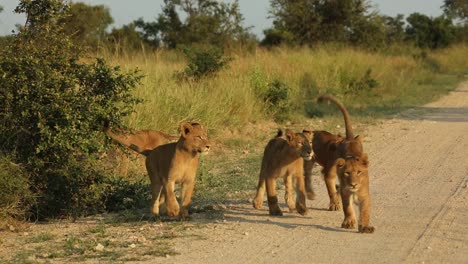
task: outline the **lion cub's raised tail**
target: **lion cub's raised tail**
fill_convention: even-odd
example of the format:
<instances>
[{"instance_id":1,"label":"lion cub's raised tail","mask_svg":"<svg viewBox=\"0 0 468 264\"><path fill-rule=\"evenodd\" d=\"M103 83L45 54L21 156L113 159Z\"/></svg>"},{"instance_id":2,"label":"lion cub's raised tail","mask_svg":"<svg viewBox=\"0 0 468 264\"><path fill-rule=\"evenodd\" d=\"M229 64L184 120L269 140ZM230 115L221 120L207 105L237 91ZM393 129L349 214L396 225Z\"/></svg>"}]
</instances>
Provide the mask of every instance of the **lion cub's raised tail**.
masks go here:
<instances>
[{"instance_id":1,"label":"lion cub's raised tail","mask_svg":"<svg viewBox=\"0 0 468 264\"><path fill-rule=\"evenodd\" d=\"M346 139L348 140L352 140L354 139L354 135L350 119L350 117L349 113L342 103L337 99L334 97L330 95L321 95L317 100L317 102L321 103L326 102L332 102L337 105L340 110L342 113L344 118L346 133Z\"/></svg>"}]
</instances>

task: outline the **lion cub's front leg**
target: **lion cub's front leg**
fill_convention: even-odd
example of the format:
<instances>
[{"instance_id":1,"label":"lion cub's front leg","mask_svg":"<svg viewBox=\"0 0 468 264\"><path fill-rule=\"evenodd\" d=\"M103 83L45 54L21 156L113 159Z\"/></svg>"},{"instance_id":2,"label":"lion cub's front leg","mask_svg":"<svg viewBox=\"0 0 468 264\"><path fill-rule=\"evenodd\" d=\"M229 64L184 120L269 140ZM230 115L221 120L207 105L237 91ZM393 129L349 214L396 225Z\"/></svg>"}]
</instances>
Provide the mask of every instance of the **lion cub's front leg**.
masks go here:
<instances>
[{"instance_id":1,"label":"lion cub's front leg","mask_svg":"<svg viewBox=\"0 0 468 264\"><path fill-rule=\"evenodd\" d=\"M164 183L164 188L166 200L167 214L168 216L173 217L178 216L180 211L180 208L178 203L176 197L174 190L174 186L175 182L173 181L168 181Z\"/></svg>"},{"instance_id":2,"label":"lion cub's front leg","mask_svg":"<svg viewBox=\"0 0 468 264\"><path fill-rule=\"evenodd\" d=\"M341 226L343 228L350 229L354 229L356 226L356 218L353 207L352 194L352 193L346 191L342 191L341 195L343 206L343 210L345 217Z\"/></svg>"},{"instance_id":3,"label":"lion cub's front leg","mask_svg":"<svg viewBox=\"0 0 468 264\"><path fill-rule=\"evenodd\" d=\"M181 196L182 206L180 211L179 216L181 220L190 220L189 212L189 208L191 203L191 198L193 193L194 187L194 180L190 179L191 180L188 180L182 184Z\"/></svg>"},{"instance_id":4,"label":"lion cub's front leg","mask_svg":"<svg viewBox=\"0 0 468 264\"><path fill-rule=\"evenodd\" d=\"M373 233L375 229L374 228L373 226L370 226L370 204L369 195L366 195L367 199L365 199L361 200L359 205L360 209L360 220L361 220L359 225L358 230L361 233Z\"/></svg>"},{"instance_id":5,"label":"lion cub's front leg","mask_svg":"<svg viewBox=\"0 0 468 264\"><path fill-rule=\"evenodd\" d=\"M325 169L323 171L326 185L330 200L329 209L329 211L335 211L340 210L340 193L337 191L336 178L337 180L336 169L333 165L333 167Z\"/></svg>"}]
</instances>

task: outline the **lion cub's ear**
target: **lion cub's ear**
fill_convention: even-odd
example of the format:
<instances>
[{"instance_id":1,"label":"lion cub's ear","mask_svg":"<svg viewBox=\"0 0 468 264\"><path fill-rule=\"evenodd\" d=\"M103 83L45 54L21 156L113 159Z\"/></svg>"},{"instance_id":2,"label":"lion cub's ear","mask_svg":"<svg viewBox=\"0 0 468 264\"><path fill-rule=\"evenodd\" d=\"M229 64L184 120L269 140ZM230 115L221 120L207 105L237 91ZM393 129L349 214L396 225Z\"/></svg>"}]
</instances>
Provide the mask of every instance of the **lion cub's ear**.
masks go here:
<instances>
[{"instance_id":1,"label":"lion cub's ear","mask_svg":"<svg viewBox=\"0 0 468 264\"><path fill-rule=\"evenodd\" d=\"M357 135L357 137L356 135L354 139L360 141L358 142L363 142L364 138L364 135Z\"/></svg>"},{"instance_id":2,"label":"lion cub's ear","mask_svg":"<svg viewBox=\"0 0 468 264\"><path fill-rule=\"evenodd\" d=\"M193 129L193 126L189 123L186 122L182 123L180 128L182 136L185 137L189 134L190 134Z\"/></svg>"},{"instance_id":3,"label":"lion cub's ear","mask_svg":"<svg viewBox=\"0 0 468 264\"><path fill-rule=\"evenodd\" d=\"M342 158L338 158L335 163L337 167L341 168L345 165L346 161Z\"/></svg>"},{"instance_id":4,"label":"lion cub's ear","mask_svg":"<svg viewBox=\"0 0 468 264\"><path fill-rule=\"evenodd\" d=\"M278 129L276 137L282 137L283 135L284 134L282 129Z\"/></svg>"},{"instance_id":5,"label":"lion cub's ear","mask_svg":"<svg viewBox=\"0 0 468 264\"><path fill-rule=\"evenodd\" d=\"M287 141L290 142L294 139L296 135L295 134L292 130L288 129L286 129L285 132Z\"/></svg>"},{"instance_id":6,"label":"lion cub's ear","mask_svg":"<svg viewBox=\"0 0 468 264\"><path fill-rule=\"evenodd\" d=\"M306 137L307 139L311 140L312 138L312 131L304 129L302 132Z\"/></svg>"},{"instance_id":7,"label":"lion cub's ear","mask_svg":"<svg viewBox=\"0 0 468 264\"><path fill-rule=\"evenodd\" d=\"M368 167L369 163L368 159L368 155L365 153L363 153L358 160L360 161L360 163L366 167Z\"/></svg>"}]
</instances>

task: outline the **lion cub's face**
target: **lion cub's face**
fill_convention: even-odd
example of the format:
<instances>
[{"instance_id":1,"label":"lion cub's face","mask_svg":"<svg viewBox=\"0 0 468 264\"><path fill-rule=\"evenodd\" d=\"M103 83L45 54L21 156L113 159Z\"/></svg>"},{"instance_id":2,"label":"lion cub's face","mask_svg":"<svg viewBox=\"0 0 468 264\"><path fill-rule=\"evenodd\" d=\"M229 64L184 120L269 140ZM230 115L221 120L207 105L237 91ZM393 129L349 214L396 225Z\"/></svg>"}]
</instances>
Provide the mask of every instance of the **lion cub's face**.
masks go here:
<instances>
[{"instance_id":1,"label":"lion cub's face","mask_svg":"<svg viewBox=\"0 0 468 264\"><path fill-rule=\"evenodd\" d=\"M367 154L364 154L360 157L351 157L346 159L340 158L336 160L337 168L337 173L340 178L340 182L342 186L345 190L353 192L357 192L361 187L363 183L363 180L367 177L368 173L368 159Z\"/></svg>"},{"instance_id":2,"label":"lion cub's face","mask_svg":"<svg viewBox=\"0 0 468 264\"><path fill-rule=\"evenodd\" d=\"M311 143L312 137L312 132L304 129L302 133L295 133L287 128L286 133L286 138L288 142L288 144L296 150L304 160L311 160L312 158L312 147Z\"/></svg>"},{"instance_id":3,"label":"lion cub's face","mask_svg":"<svg viewBox=\"0 0 468 264\"><path fill-rule=\"evenodd\" d=\"M183 123L181 126L181 135L184 140L183 145L188 151L195 153L207 153L210 149L210 142L208 138L207 133L203 126L201 124L193 122L194 123Z\"/></svg>"}]
</instances>

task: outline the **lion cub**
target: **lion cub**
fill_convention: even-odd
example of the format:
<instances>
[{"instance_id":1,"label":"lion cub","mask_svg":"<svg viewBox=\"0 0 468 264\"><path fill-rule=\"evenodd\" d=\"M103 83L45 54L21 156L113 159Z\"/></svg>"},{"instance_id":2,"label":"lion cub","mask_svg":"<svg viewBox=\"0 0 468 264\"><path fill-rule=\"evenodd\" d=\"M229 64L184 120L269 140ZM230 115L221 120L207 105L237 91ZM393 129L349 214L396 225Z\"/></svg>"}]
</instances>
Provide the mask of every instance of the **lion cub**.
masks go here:
<instances>
[{"instance_id":1,"label":"lion cub","mask_svg":"<svg viewBox=\"0 0 468 264\"><path fill-rule=\"evenodd\" d=\"M279 130L277 136L269 141L264 151L257 190L257 193L253 201L253 207L257 209L261 208L263 201L264 192L266 187L269 210L269 215L283 215L278 203L276 187L276 180L280 177L284 179L285 185L285 199L291 212L296 209L299 214L304 215L307 210L305 202L305 188L303 172L303 160L310 160L312 157L312 148L310 143L312 135L310 131L303 130L303 133L295 133L287 128L284 136L282 130ZM296 198L296 202L293 201L292 189L293 181L295 184Z\"/></svg>"},{"instance_id":2,"label":"lion cub","mask_svg":"<svg viewBox=\"0 0 468 264\"><path fill-rule=\"evenodd\" d=\"M310 161L306 161L304 165L306 189L308 198L312 199L315 195L312 189L311 180L313 167L315 162L322 166L322 171L330 201L329 206L329 211L335 211L340 209L340 193L337 189L336 180L336 160L339 158L344 158L350 156L359 158L363 153L363 147L362 145L363 135L354 136L349 114L347 110L342 103L338 101L334 96L324 95L318 98L318 102L323 102L327 101L332 102L338 107L343 114L346 132L346 137L335 135L326 131L313 131L312 146L313 146L314 158Z\"/></svg>"},{"instance_id":3,"label":"lion cub","mask_svg":"<svg viewBox=\"0 0 468 264\"><path fill-rule=\"evenodd\" d=\"M146 167L151 181L152 203L151 211L155 216L159 216L159 206L166 201L167 213L168 216L177 216L181 219L187 219L189 215L189 208L194 187L196 172L198 167L199 153L208 152L210 148L210 141L208 140L207 133L201 124L193 122L191 123L185 123L181 124L181 136L177 142L162 145L149 152L146 161ZM181 184L181 199L182 205L180 209L174 190L176 182Z\"/></svg>"},{"instance_id":4,"label":"lion cub","mask_svg":"<svg viewBox=\"0 0 468 264\"><path fill-rule=\"evenodd\" d=\"M369 187L368 164L368 159L367 154L363 153L360 157L354 157L350 156L345 159L339 157L336 162L337 168L337 173L340 183L340 190L343 206L344 215L345 217L341 227L348 229L356 228L356 218L353 206L353 202L359 206L360 214L358 229L361 233L374 233L374 227L370 226L370 202Z\"/></svg>"}]
</instances>

